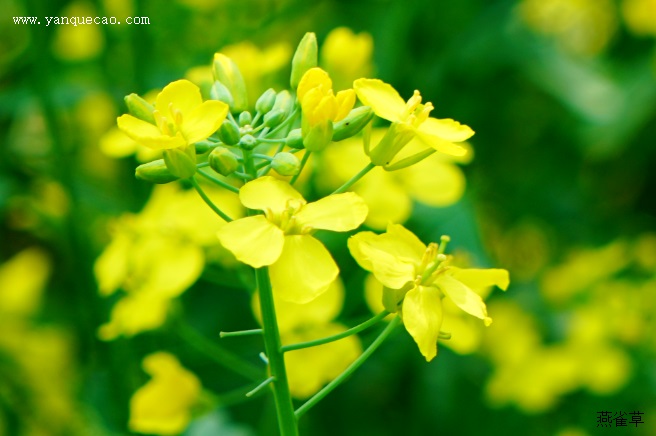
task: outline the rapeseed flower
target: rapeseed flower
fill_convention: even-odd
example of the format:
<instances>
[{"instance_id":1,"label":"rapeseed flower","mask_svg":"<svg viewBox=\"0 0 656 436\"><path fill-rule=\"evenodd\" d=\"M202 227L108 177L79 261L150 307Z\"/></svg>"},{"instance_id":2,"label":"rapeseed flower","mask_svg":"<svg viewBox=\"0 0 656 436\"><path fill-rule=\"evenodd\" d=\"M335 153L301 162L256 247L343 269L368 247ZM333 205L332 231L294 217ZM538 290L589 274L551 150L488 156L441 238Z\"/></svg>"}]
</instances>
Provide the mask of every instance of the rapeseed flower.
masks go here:
<instances>
[{"instance_id":1,"label":"rapeseed flower","mask_svg":"<svg viewBox=\"0 0 656 436\"><path fill-rule=\"evenodd\" d=\"M155 121L155 125L125 113L117 119L118 127L135 141L152 149L163 150L185 147L196 142L206 139L220 127L228 112L228 105L222 102L213 100L203 102L199 87L187 80L179 80L169 84L157 95L153 114Z\"/></svg>"},{"instance_id":2,"label":"rapeseed flower","mask_svg":"<svg viewBox=\"0 0 656 436\"><path fill-rule=\"evenodd\" d=\"M406 103L392 86L378 79L363 79L355 80L353 87L358 98L363 104L371 107L377 116L392 122L388 135L369 153L373 163L377 165L387 165L406 143L416 136L426 145L440 152L455 156L462 156L467 153L467 149L457 144L470 138L475 133L471 128L451 119L437 119L428 116L434 107L429 101L422 105L422 97L416 89L413 95Z\"/></svg>"},{"instance_id":3,"label":"rapeseed flower","mask_svg":"<svg viewBox=\"0 0 656 436\"><path fill-rule=\"evenodd\" d=\"M202 389L200 381L193 373L182 367L176 357L166 352L158 352L145 357L142 364L144 370L152 376L151 380L135 392L130 401L130 414L129 427L131 431L142 433L155 433L161 435L175 435L181 433L188 425L192 418L191 409L198 401Z\"/></svg>"},{"instance_id":4,"label":"rapeseed flower","mask_svg":"<svg viewBox=\"0 0 656 436\"><path fill-rule=\"evenodd\" d=\"M327 249L309 233L316 229L330 230L340 232L355 229L364 221L368 210L363 200L353 193L331 195L309 204L289 183L268 176L246 183L240 190L239 197L246 208L264 211L264 215L255 215L230 222L219 230L218 235L221 244L235 255L238 260L256 268L268 265L274 294L283 300L298 303L309 302L325 291L338 275L338 268Z\"/></svg>"},{"instance_id":5,"label":"rapeseed flower","mask_svg":"<svg viewBox=\"0 0 656 436\"><path fill-rule=\"evenodd\" d=\"M350 238L348 244L351 254L364 269L370 271L385 286L384 303L387 311L396 312L399 305L405 327L417 344L422 355L430 362L437 354L437 341L443 319L442 298L446 296L458 307L469 314L484 320L487 326L493 321L488 317L485 304L480 296L471 289L495 285L505 290L509 284L508 271L501 269L461 269L450 265L450 258L444 255L438 244L432 243L426 246L412 233L399 224L390 224L385 234L378 235L371 232L361 232ZM448 240L443 239L443 245Z\"/></svg>"}]
</instances>

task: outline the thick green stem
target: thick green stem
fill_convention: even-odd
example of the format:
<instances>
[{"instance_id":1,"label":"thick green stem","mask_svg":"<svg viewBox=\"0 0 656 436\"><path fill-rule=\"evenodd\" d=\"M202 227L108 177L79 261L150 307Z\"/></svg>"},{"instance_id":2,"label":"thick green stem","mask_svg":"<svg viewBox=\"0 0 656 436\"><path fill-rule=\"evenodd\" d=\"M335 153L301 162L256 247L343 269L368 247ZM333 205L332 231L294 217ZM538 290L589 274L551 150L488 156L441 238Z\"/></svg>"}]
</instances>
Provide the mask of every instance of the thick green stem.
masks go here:
<instances>
[{"instance_id":1,"label":"thick green stem","mask_svg":"<svg viewBox=\"0 0 656 436\"><path fill-rule=\"evenodd\" d=\"M390 313L386 311L383 311L374 317L356 326L341 333L327 337L306 342L288 345L282 347L282 351L285 352L312 347L336 341L358 333L379 322Z\"/></svg>"},{"instance_id":2,"label":"thick green stem","mask_svg":"<svg viewBox=\"0 0 656 436\"><path fill-rule=\"evenodd\" d=\"M265 347L269 364L270 373L274 380L272 384L280 432L281 436L293 436L298 435L297 424L288 383L287 376L274 304L272 291L267 267L256 269L256 276L264 334Z\"/></svg>"},{"instance_id":3,"label":"thick green stem","mask_svg":"<svg viewBox=\"0 0 656 436\"><path fill-rule=\"evenodd\" d=\"M387 339L396 327L401 323L401 319L398 316L393 319L371 345L365 350L361 356L357 359L341 374L312 397L309 400L296 410L295 414L297 419L299 418L331 392L344 381L365 362L382 343L386 339Z\"/></svg>"},{"instance_id":4,"label":"thick green stem","mask_svg":"<svg viewBox=\"0 0 656 436\"><path fill-rule=\"evenodd\" d=\"M372 163L369 163L358 173L349 180L343 185L332 193L333 194L343 193L358 181L376 166Z\"/></svg>"}]
</instances>

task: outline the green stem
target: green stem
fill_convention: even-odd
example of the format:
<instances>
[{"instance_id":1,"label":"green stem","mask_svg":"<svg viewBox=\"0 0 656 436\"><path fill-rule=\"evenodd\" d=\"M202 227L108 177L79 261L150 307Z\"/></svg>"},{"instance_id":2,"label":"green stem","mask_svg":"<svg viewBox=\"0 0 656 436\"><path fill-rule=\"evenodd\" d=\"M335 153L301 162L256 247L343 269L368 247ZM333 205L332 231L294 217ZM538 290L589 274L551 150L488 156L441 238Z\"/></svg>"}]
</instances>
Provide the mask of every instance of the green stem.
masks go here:
<instances>
[{"instance_id":1,"label":"green stem","mask_svg":"<svg viewBox=\"0 0 656 436\"><path fill-rule=\"evenodd\" d=\"M299 418L331 392L345 380L365 362L382 343L386 339L387 339L396 327L401 323L401 320L398 316L393 319L371 345L343 372L336 378L322 389L296 410L295 414L297 419Z\"/></svg>"},{"instance_id":2,"label":"green stem","mask_svg":"<svg viewBox=\"0 0 656 436\"><path fill-rule=\"evenodd\" d=\"M229 351L216 344L191 327L183 323L179 323L176 329L176 331L186 342L224 367L251 380L256 381L261 380L263 374L262 370Z\"/></svg>"},{"instance_id":3,"label":"green stem","mask_svg":"<svg viewBox=\"0 0 656 436\"><path fill-rule=\"evenodd\" d=\"M211 200L203 190L198 183L194 175L189 179L194 187L201 197L209 207L223 219L228 222L232 221L232 218L219 209Z\"/></svg>"},{"instance_id":4,"label":"green stem","mask_svg":"<svg viewBox=\"0 0 656 436\"><path fill-rule=\"evenodd\" d=\"M265 380L256 387L250 391L246 393L246 397L250 397L261 391L261 390L267 386L271 383L275 381L275 378L272 376Z\"/></svg>"},{"instance_id":5,"label":"green stem","mask_svg":"<svg viewBox=\"0 0 656 436\"><path fill-rule=\"evenodd\" d=\"M281 348L281 341L277 321L270 280L267 267L256 269L256 278L259 295L265 346L271 376L275 378L272 384L280 432L281 436L293 436L298 435L297 424L290 392L284 360L284 355Z\"/></svg>"},{"instance_id":6,"label":"green stem","mask_svg":"<svg viewBox=\"0 0 656 436\"><path fill-rule=\"evenodd\" d=\"M228 332L223 332L223 331L219 333L220 338L233 337L243 336L256 335L261 335L262 333L262 329L253 329L251 330L247 330Z\"/></svg>"},{"instance_id":7,"label":"green stem","mask_svg":"<svg viewBox=\"0 0 656 436\"><path fill-rule=\"evenodd\" d=\"M333 194L343 193L370 171L376 166L372 163L369 163L359 172L349 180L343 185L332 193Z\"/></svg>"},{"instance_id":8,"label":"green stem","mask_svg":"<svg viewBox=\"0 0 656 436\"><path fill-rule=\"evenodd\" d=\"M386 311L384 311L370 319L350 329L338 334L315 340L283 346L281 351L286 352L300 349L312 347L336 341L358 333L374 325L379 322L390 313Z\"/></svg>"},{"instance_id":9,"label":"green stem","mask_svg":"<svg viewBox=\"0 0 656 436\"><path fill-rule=\"evenodd\" d=\"M293 185L299 177L302 172L304 168L304 167L309 159L311 152L307 150L306 151L301 160L300 165L300 169L298 173L291 178L290 184Z\"/></svg>"},{"instance_id":10,"label":"green stem","mask_svg":"<svg viewBox=\"0 0 656 436\"><path fill-rule=\"evenodd\" d=\"M211 174L204 171L199 170L198 173L199 174L208 180L234 193L239 193L239 189L236 187L218 178Z\"/></svg>"}]
</instances>

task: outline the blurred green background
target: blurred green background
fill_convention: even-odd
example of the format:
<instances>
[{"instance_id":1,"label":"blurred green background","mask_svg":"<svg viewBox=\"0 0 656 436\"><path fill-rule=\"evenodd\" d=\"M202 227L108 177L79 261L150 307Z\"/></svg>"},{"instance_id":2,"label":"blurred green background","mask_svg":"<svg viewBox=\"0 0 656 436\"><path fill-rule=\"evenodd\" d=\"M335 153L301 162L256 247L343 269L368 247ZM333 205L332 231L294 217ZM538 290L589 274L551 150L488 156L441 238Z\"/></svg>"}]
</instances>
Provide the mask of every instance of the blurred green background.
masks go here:
<instances>
[{"instance_id":1,"label":"blurred green background","mask_svg":"<svg viewBox=\"0 0 656 436\"><path fill-rule=\"evenodd\" d=\"M162 349L172 353L222 400L192 423L185 435L276 434L272 400L266 395L247 401L223 393L243 388L245 379L214 364L205 345L179 334L176 320L160 328L109 341L98 340L97 329L108 321L115 299L99 297L93 264L111 240L111 224L121 215L140 212L153 187L133 178L138 159L108 135L125 108L122 98L133 91L141 95L179 78L204 74L192 67L209 66L214 52L227 48L256 86L285 88L291 52L306 31L316 31L320 47L331 30L342 26L373 36L372 75L392 84L407 99L415 88L436 107L432 116L455 119L474 128L472 162L462 166L468 186L459 202L440 209L416 202L407 224L427 243L449 233L453 249L478 266L508 268L512 279L508 293L494 292L487 305L495 324L474 334L473 345L454 351L441 342L438 357L427 365L405 331L393 336L360 371L301 420L301 434L388 435L477 434L590 435L613 431L656 435L656 201L656 3L652 0L346 1L242 0L110 1L0 0L0 233L0 435L128 435L129 397L150 378L140 369L143 356ZM195 284L176 300L173 310L210 343L218 343L218 332L256 327L247 293L235 289L236 273L220 264L210 264ZM339 320L351 326L369 316L362 294L363 272L357 269L339 239L327 242L339 262L348 293ZM15 25L13 16L77 16L149 17L150 25ZM256 338L222 341L219 345L258 364ZM629 427L611 430L598 428L599 411L628 414ZM640 411L643 423L632 425L629 413ZM363 344L375 335L364 333Z\"/></svg>"}]
</instances>

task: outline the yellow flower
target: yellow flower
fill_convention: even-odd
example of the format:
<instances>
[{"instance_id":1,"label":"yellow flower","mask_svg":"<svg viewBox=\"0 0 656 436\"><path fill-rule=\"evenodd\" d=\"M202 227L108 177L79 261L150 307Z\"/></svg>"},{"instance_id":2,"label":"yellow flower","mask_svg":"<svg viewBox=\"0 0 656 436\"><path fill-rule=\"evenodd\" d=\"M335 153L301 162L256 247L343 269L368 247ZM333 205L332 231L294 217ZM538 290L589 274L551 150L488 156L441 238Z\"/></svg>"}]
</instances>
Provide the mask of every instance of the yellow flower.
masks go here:
<instances>
[{"instance_id":1,"label":"yellow flower","mask_svg":"<svg viewBox=\"0 0 656 436\"><path fill-rule=\"evenodd\" d=\"M167 150L186 146L205 139L217 130L227 115L228 107L225 103L213 100L203 102L199 88L188 80L178 80L167 85L157 96L153 114L156 122L154 125L128 114L122 115L117 119L118 127L130 137L139 143L153 149Z\"/></svg>"},{"instance_id":2,"label":"yellow flower","mask_svg":"<svg viewBox=\"0 0 656 436\"><path fill-rule=\"evenodd\" d=\"M333 122L344 119L349 113L355 104L355 92L351 89L340 91L335 95L333 93L332 82L328 74L322 69L316 67L308 70L301 79L297 91L297 97L300 102L303 116L302 121L302 131L305 147L312 151L320 150L332 140L333 128Z\"/></svg>"},{"instance_id":3,"label":"yellow flower","mask_svg":"<svg viewBox=\"0 0 656 436\"><path fill-rule=\"evenodd\" d=\"M175 356L165 352L158 352L144 358L142 365L145 372L152 376L151 380L134 393L130 401L130 414L129 427L131 431L142 433L155 433L161 435L175 435L184 431L191 419L191 408L198 401L201 391L201 383L195 375L181 366Z\"/></svg>"},{"instance_id":4,"label":"yellow flower","mask_svg":"<svg viewBox=\"0 0 656 436\"><path fill-rule=\"evenodd\" d=\"M621 7L622 14L627 25L632 32L637 35L645 35L656 36L656 0L623 0Z\"/></svg>"},{"instance_id":5,"label":"yellow flower","mask_svg":"<svg viewBox=\"0 0 656 436\"><path fill-rule=\"evenodd\" d=\"M437 119L428 116L433 109L433 105L429 102L422 104L422 97L416 89L413 95L406 103L392 86L378 79L359 79L354 82L354 89L360 101L373 109L376 115L393 123L392 128L399 129L399 134L409 131L426 145L440 152L455 156L464 156L468 150L454 143L465 141L474 134L472 129L452 119Z\"/></svg>"},{"instance_id":6,"label":"yellow flower","mask_svg":"<svg viewBox=\"0 0 656 436\"><path fill-rule=\"evenodd\" d=\"M250 209L262 210L264 214L244 218L230 222L218 231L220 243L235 255L238 260L256 268L268 265L274 294L283 300L298 303L309 302L325 291L338 275L338 268L327 249L309 233L315 229L331 230L340 232L355 229L365 220L367 208L362 199L353 193L332 195L308 204L303 198L289 183L267 176L247 183L241 188L239 196L243 205Z\"/></svg>"},{"instance_id":7,"label":"yellow flower","mask_svg":"<svg viewBox=\"0 0 656 436\"><path fill-rule=\"evenodd\" d=\"M350 29L346 27L339 27L332 30L327 36L321 48L321 63L333 78L336 83L336 88L341 89L350 86L357 78L370 76L373 69L372 63L373 43L373 37L367 32L363 32L356 34Z\"/></svg>"},{"instance_id":8,"label":"yellow flower","mask_svg":"<svg viewBox=\"0 0 656 436\"><path fill-rule=\"evenodd\" d=\"M462 310L485 321L487 326L491 323L485 304L479 295L471 289L495 285L505 290L509 284L508 271L500 269L462 269L451 266L449 258L441 253L437 244L432 243L427 247L412 233L399 224L389 224L386 234L378 235L371 232L361 232L350 238L348 244L351 254L364 269L370 271L386 288L384 302L387 310L396 311L396 305L402 302L401 313L405 327L416 342L422 354L428 362L435 357L437 352L436 345L443 319L441 299L446 296Z\"/></svg>"}]
</instances>

